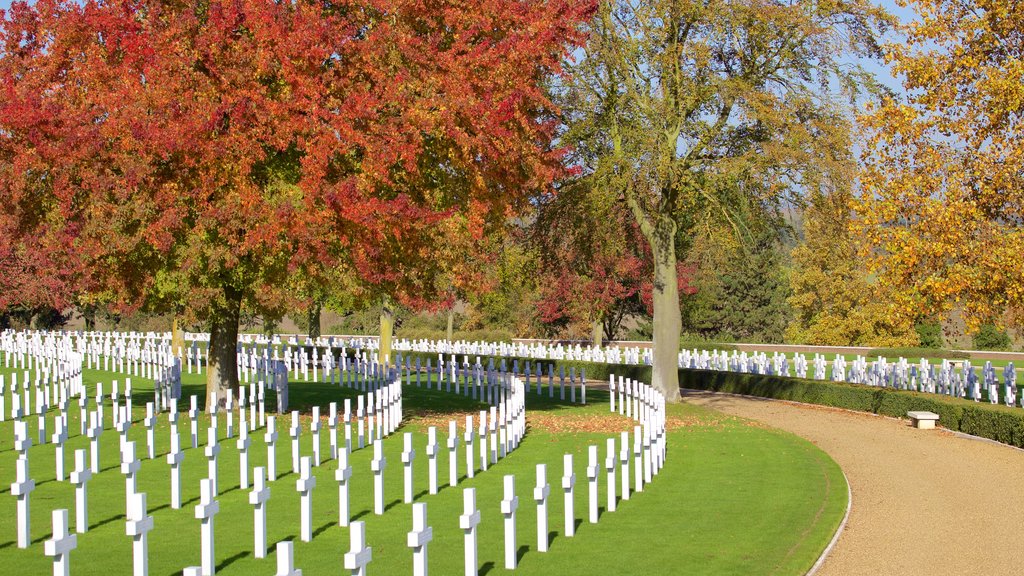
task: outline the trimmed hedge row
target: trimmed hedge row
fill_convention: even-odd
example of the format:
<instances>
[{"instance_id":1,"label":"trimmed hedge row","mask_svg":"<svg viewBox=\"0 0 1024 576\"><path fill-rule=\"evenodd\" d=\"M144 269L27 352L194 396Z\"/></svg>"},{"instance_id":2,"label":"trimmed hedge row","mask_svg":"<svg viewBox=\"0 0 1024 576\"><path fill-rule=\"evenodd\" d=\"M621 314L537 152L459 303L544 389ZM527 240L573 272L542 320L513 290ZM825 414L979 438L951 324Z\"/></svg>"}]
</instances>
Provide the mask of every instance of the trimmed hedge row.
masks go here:
<instances>
[{"instance_id":1,"label":"trimmed hedge row","mask_svg":"<svg viewBox=\"0 0 1024 576\"><path fill-rule=\"evenodd\" d=\"M939 424L946 428L1024 448L1024 410L997 405L985 404L937 395L842 383L773 376L697 370L680 370L680 387L715 391L816 404L903 418L909 410L921 410L933 412L940 416Z\"/></svg>"}]
</instances>

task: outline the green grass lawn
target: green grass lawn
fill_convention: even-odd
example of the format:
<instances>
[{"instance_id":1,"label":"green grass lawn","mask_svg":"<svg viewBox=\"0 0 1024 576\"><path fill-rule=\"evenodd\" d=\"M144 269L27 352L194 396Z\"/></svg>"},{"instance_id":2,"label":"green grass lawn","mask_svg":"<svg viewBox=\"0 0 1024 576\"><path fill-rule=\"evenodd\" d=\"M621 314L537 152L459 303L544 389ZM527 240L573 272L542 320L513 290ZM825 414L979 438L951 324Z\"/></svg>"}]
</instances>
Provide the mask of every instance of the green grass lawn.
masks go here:
<instances>
[{"instance_id":1,"label":"green grass lawn","mask_svg":"<svg viewBox=\"0 0 1024 576\"><path fill-rule=\"evenodd\" d=\"M480 573L503 573L503 522L499 511L503 475L515 474L520 502L518 517L519 574L802 574L810 567L837 527L847 504L846 484L837 465L813 445L797 437L693 406L671 405L667 465L651 485L613 512L606 512L604 473L600 478L601 521L595 525L587 523L586 446L597 444L603 459L605 438L632 427L628 420L608 415L607 393L589 391L590 406L571 406L529 393L530 430L519 449L472 480L464 480L464 447L458 448L460 487L447 488L447 449L439 458L440 494L427 495L426 422L458 421L461 435L465 415L483 406L463 397L421 389L412 384L405 387L406 424L399 431L414 432L417 454L415 469L417 499L427 503L434 539L429 546L430 572L441 575L462 574L463 538L458 526L463 487L476 487L482 522L479 528ZM290 462L289 417L278 418L278 480L272 484L268 512L268 557L259 561L253 555L253 515L246 491L238 490L238 456L234 441L224 441L225 419L221 416L220 513L215 519L218 574L271 574L276 570L274 544L285 539L295 540L295 563L308 576L345 573L341 557L349 548L348 529L337 526L337 485L333 478L335 462L326 460L315 472L313 541L299 542L299 499ZM138 483L156 523L149 542L151 575L170 576L200 562L199 523L192 514L207 467L202 451L207 417L202 416L199 450L186 449L183 467L183 509L170 510L169 473L164 457L169 448L167 414L159 417L156 460L143 460ZM0 561L11 574L49 574L52 561L43 555L43 541L51 536L51 510L65 507L74 526L74 489L69 483L54 481L54 445L32 446L29 466L38 488L31 494L32 544L26 551L16 548L15 499L9 492L15 475L12 422L0 423ZM72 575L131 573L131 539L124 534L125 482L118 468L118 433L107 428L101 438L101 471L89 484L89 532L79 536L77 549L71 554ZM367 523L367 539L373 550L370 574L411 574L411 551L404 542L411 525L411 506L402 503L401 433L386 439L386 514L378 517L372 513L371 449L353 453L352 516ZM549 503L550 552L536 551L536 507L531 497L536 463L547 463L552 493ZM293 407L304 409L318 403L326 420L328 403L355 396L355 392L322 383L295 383L290 390ZM559 483L563 453L575 454L577 534L568 539L562 533L563 499ZM141 422L152 383L133 377L135 422L128 435L144 458L146 431ZM188 394L202 394L202 375L185 375L179 430L183 447L188 447ZM88 439L78 435L78 402L71 403L66 470L73 469L73 449L88 447ZM267 458L261 430L252 435L250 466L262 466ZM125 375L87 370L85 380L91 384L125 380ZM302 439L302 455L312 454L307 418ZM321 437L323 455L329 455L326 422ZM36 417L28 418L30 434L36 434ZM438 429L442 446L447 426Z\"/></svg>"}]
</instances>

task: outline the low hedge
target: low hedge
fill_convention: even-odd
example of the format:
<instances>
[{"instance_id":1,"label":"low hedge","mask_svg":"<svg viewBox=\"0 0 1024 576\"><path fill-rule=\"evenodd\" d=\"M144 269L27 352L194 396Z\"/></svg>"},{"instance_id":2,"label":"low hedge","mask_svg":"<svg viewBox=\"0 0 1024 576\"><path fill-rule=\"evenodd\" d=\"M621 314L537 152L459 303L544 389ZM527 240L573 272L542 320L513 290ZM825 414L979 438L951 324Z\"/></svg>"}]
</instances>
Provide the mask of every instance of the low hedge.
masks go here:
<instances>
[{"instance_id":1,"label":"low hedge","mask_svg":"<svg viewBox=\"0 0 1024 576\"><path fill-rule=\"evenodd\" d=\"M980 403L939 395L850 384L773 376L697 370L680 370L680 387L715 391L816 404L903 418L909 410L932 411L940 416L939 424L946 428L1024 448L1024 409Z\"/></svg>"},{"instance_id":2,"label":"low hedge","mask_svg":"<svg viewBox=\"0 0 1024 576\"><path fill-rule=\"evenodd\" d=\"M890 360L894 360L898 358L916 359L920 358L935 359L941 360L946 359L953 360L970 359L970 354L964 351L957 351L945 349L931 348L876 348L870 350L864 355L866 359L871 360L879 356L885 357Z\"/></svg>"}]
</instances>

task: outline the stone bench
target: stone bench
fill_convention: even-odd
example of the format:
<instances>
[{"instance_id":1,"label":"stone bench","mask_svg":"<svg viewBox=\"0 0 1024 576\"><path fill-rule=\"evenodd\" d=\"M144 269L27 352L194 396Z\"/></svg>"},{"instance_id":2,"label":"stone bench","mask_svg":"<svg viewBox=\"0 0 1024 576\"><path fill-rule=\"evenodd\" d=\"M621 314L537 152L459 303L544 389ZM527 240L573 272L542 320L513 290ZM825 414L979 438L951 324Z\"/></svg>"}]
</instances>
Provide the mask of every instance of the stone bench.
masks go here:
<instances>
[{"instance_id":1,"label":"stone bench","mask_svg":"<svg viewBox=\"0 0 1024 576\"><path fill-rule=\"evenodd\" d=\"M925 411L908 411L907 415L911 420L911 424L918 429L931 429L935 428L935 422L940 418L937 414Z\"/></svg>"}]
</instances>

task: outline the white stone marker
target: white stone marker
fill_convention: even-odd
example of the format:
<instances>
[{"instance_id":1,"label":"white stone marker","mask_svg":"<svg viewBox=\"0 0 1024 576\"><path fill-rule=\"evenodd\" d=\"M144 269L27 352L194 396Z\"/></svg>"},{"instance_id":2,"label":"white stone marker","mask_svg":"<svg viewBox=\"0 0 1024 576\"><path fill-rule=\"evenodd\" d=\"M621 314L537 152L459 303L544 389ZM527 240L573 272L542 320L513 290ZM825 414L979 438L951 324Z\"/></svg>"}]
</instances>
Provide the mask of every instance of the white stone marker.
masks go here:
<instances>
[{"instance_id":1,"label":"white stone marker","mask_svg":"<svg viewBox=\"0 0 1024 576\"><path fill-rule=\"evenodd\" d=\"M473 425L473 415L466 415L466 430L464 434L464 439L466 455L466 462L467 478L471 479L474 478L475 469L474 462L475 455L474 444L475 431Z\"/></svg>"},{"instance_id":2,"label":"white stone marker","mask_svg":"<svg viewBox=\"0 0 1024 576\"><path fill-rule=\"evenodd\" d=\"M344 399L344 415L345 437L346 452L351 453L352 449L352 437L351 420L352 416L351 409L351 399Z\"/></svg>"},{"instance_id":3,"label":"white stone marker","mask_svg":"<svg viewBox=\"0 0 1024 576\"><path fill-rule=\"evenodd\" d=\"M170 435L170 451L166 457L166 461L170 467L170 478L171 500L170 505L172 509L181 509L181 466L185 453L181 450L179 437L176 430Z\"/></svg>"},{"instance_id":4,"label":"white stone marker","mask_svg":"<svg viewBox=\"0 0 1024 576\"><path fill-rule=\"evenodd\" d=\"M317 405L312 408L312 420L310 426L313 439L313 462L315 466L319 467L321 463L321 450L320 433L322 425L320 419L320 409Z\"/></svg>"},{"instance_id":5,"label":"white stone marker","mask_svg":"<svg viewBox=\"0 0 1024 576\"><path fill-rule=\"evenodd\" d=\"M562 479L562 486L564 493L564 524L566 537L573 537L575 533L574 492L574 488L576 480L576 476L573 470L573 456L570 454L564 454L563 459L564 472Z\"/></svg>"},{"instance_id":6,"label":"white stone marker","mask_svg":"<svg viewBox=\"0 0 1024 576\"><path fill-rule=\"evenodd\" d=\"M623 500L630 500L630 483L629 460L630 453L629 448L629 433L624 431L620 437L620 445L621 449L619 453L619 458L621 474L621 492Z\"/></svg>"},{"instance_id":7,"label":"white stone marker","mask_svg":"<svg viewBox=\"0 0 1024 576\"><path fill-rule=\"evenodd\" d=\"M300 539L304 542L309 542L312 538L312 491L316 484L316 477L311 474L311 461L310 457L302 457L300 461L300 476L296 483L296 491L300 493Z\"/></svg>"},{"instance_id":8,"label":"white stone marker","mask_svg":"<svg viewBox=\"0 0 1024 576\"><path fill-rule=\"evenodd\" d=\"M254 472L254 488L249 494L249 503L254 506L254 557L259 558L265 558L267 543L266 518L266 505L270 497L270 489L267 485L265 467L255 467Z\"/></svg>"},{"instance_id":9,"label":"white stone marker","mask_svg":"<svg viewBox=\"0 0 1024 576\"><path fill-rule=\"evenodd\" d=\"M337 425L339 424L336 401L329 404L329 417L328 421L329 435L329 451L331 459L337 459L337 450L338 446L337 439Z\"/></svg>"},{"instance_id":10,"label":"white stone marker","mask_svg":"<svg viewBox=\"0 0 1024 576\"><path fill-rule=\"evenodd\" d=\"M642 450L641 427L638 425L634 427L633 444L634 491L642 493L644 484L643 481Z\"/></svg>"},{"instance_id":11,"label":"white stone marker","mask_svg":"<svg viewBox=\"0 0 1024 576\"><path fill-rule=\"evenodd\" d=\"M480 411L479 418L478 439L479 437L479 454L481 471L486 471L488 467L488 451L487 444L488 440L487 429L487 411Z\"/></svg>"},{"instance_id":12,"label":"white stone marker","mask_svg":"<svg viewBox=\"0 0 1024 576\"><path fill-rule=\"evenodd\" d=\"M67 428L66 430L64 419L58 415L54 416L55 431L51 439L55 447L55 472L57 480L63 482L65 479L65 449L64 444L67 439Z\"/></svg>"},{"instance_id":13,"label":"white stone marker","mask_svg":"<svg viewBox=\"0 0 1024 576\"><path fill-rule=\"evenodd\" d=\"M512 475L504 475L504 499L501 501L500 508L504 518L505 567L507 570L515 570L517 563L516 530L516 512L518 508L519 502L518 498L515 494L515 477Z\"/></svg>"},{"instance_id":14,"label":"white stone marker","mask_svg":"<svg viewBox=\"0 0 1024 576\"><path fill-rule=\"evenodd\" d=\"M302 570L294 568L294 544L290 541L282 541L277 543L276 547L277 563L277 571L275 576L302 576Z\"/></svg>"},{"instance_id":15,"label":"white stone marker","mask_svg":"<svg viewBox=\"0 0 1024 576\"><path fill-rule=\"evenodd\" d=\"M77 534L69 534L68 513L67 509L59 509L52 512L53 537L44 542L44 554L53 558L53 576L70 576L69 562L70 552L77 547Z\"/></svg>"},{"instance_id":16,"label":"white stone marker","mask_svg":"<svg viewBox=\"0 0 1024 576\"><path fill-rule=\"evenodd\" d=\"M366 566L372 559L372 548L366 545L366 536L365 523L361 521L357 521L351 523L350 532L350 551L345 554L343 558L344 562L344 568L350 570L352 576L366 576Z\"/></svg>"},{"instance_id":17,"label":"white stone marker","mask_svg":"<svg viewBox=\"0 0 1024 576\"><path fill-rule=\"evenodd\" d=\"M456 422L453 420L449 422L449 427L447 443L449 454L449 486L456 487L458 478L457 459L458 435ZM437 447L435 442L435 452ZM431 493L436 493L436 491Z\"/></svg>"},{"instance_id":18,"label":"white stone marker","mask_svg":"<svg viewBox=\"0 0 1024 576\"><path fill-rule=\"evenodd\" d=\"M134 441L124 443L122 448L121 461L121 473L125 475L126 497L126 513L130 513L132 497L137 493L137 474L142 463L136 458L136 446Z\"/></svg>"},{"instance_id":19,"label":"white stone marker","mask_svg":"<svg viewBox=\"0 0 1024 576\"><path fill-rule=\"evenodd\" d=\"M267 418L266 425L267 432L265 433L264 438L267 448L267 474L268 480L272 482L276 480L276 443L278 435L276 431L276 423L274 415Z\"/></svg>"},{"instance_id":20,"label":"white stone marker","mask_svg":"<svg viewBox=\"0 0 1024 576\"><path fill-rule=\"evenodd\" d=\"M371 470L374 475L374 511L376 515L382 515L384 512L384 487L383 474L386 467L386 459L383 455L383 446L381 440L374 440L374 456L371 462Z\"/></svg>"},{"instance_id":21,"label":"white stone marker","mask_svg":"<svg viewBox=\"0 0 1024 576\"><path fill-rule=\"evenodd\" d=\"M548 530L548 513L547 509L550 492L550 486L547 481L546 476L546 464L536 464L536 485L533 493L534 499L537 504L537 533L538 551L545 552L548 550L549 539Z\"/></svg>"},{"instance_id":22,"label":"white stone marker","mask_svg":"<svg viewBox=\"0 0 1024 576\"><path fill-rule=\"evenodd\" d=\"M300 449L299 444L299 440L301 429L299 425L299 415L298 411L291 411L291 425L289 431L289 435L291 438L291 456L293 473L298 475L299 471Z\"/></svg>"},{"instance_id":23,"label":"white stone marker","mask_svg":"<svg viewBox=\"0 0 1024 576\"><path fill-rule=\"evenodd\" d=\"M128 519L126 523L126 535L133 537L133 576L148 576L148 533L154 528L153 516L147 516L146 493L134 494L128 513Z\"/></svg>"},{"instance_id":24,"label":"white stone marker","mask_svg":"<svg viewBox=\"0 0 1024 576\"><path fill-rule=\"evenodd\" d=\"M213 576L215 569L214 526L214 517L219 511L219 504L214 498L215 491L211 479L203 479L201 483L201 496L200 503L194 508L195 518L201 520L201 576Z\"/></svg>"},{"instance_id":25,"label":"white stone marker","mask_svg":"<svg viewBox=\"0 0 1024 576\"><path fill-rule=\"evenodd\" d=\"M190 419L191 429L191 444L193 449L198 448L198 414L197 397L193 394L190 398L190 409L188 413Z\"/></svg>"},{"instance_id":26,"label":"white stone marker","mask_svg":"<svg viewBox=\"0 0 1024 576\"><path fill-rule=\"evenodd\" d=\"M477 551L477 527L481 519L480 511L476 507L475 488L465 488L464 493L464 513L459 518L460 528L464 531L465 563L465 576L476 576L478 572Z\"/></svg>"},{"instance_id":27,"label":"white stone marker","mask_svg":"<svg viewBox=\"0 0 1024 576\"><path fill-rule=\"evenodd\" d=\"M35 482L29 476L28 458L19 457L16 462L16 481L10 485L10 493L17 497L17 547L23 549L28 547L30 543L30 494L35 488Z\"/></svg>"},{"instance_id":28,"label":"white stone marker","mask_svg":"<svg viewBox=\"0 0 1024 576\"><path fill-rule=\"evenodd\" d=\"M616 462L615 437L607 439L605 465L607 475L606 479L607 485L606 484L607 503L606 508L608 512L612 512L616 511L617 504L616 491Z\"/></svg>"},{"instance_id":29,"label":"white stone marker","mask_svg":"<svg viewBox=\"0 0 1024 576\"><path fill-rule=\"evenodd\" d=\"M597 523L599 514L598 505L599 494L598 489L598 478L600 468L598 462L598 447L594 445L588 446L588 465L586 471L588 482L588 496L589 522L593 524Z\"/></svg>"},{"instance_id":30,"label":"white stone marker","mask_svg":"<svg viewBox=\"0 0 1024 576\"><path fill-rule=\"evenodd\" d=\"M344 527L349 525L349 488L348 483L352 473L352 469L348 462L349 458L348 450L339 448L337 461L339 466L335 472L335 478L338 483L339 489L339 525Z\"/></svg>"},{"instance_id":31,"label":"white stone marker","mask_svg":"<svg viewBox=\"0 0 1024 576\"><path fill-rule=\"evenodd\" d=\"M76 511L76 533L84 533L88 531L87 496L87 484L92 476L92 472L86 465L86 449L79 449L75 451L75 467L70 476L70 481L75 487Z\"/></svg>"},{"instance_id":32,"label":"white stone marker","mask_svg":"<svg viewBox=\"0 0 1024 576\"><path fill-rule=\"evenodd\" d=\"M404 449L401 455L401 460L403 464L403 477L404 481L403 502L408 504L413 502L413 464L416 453L412 445L412 433L404 433L403 437L404 445Z\"/></svg>"},{"instance_id":33,"label":"white stone marker","mask_svg":"<svg viewBox=\"0 0 1024 576\"><path fill-rule=\"evenodd\" d=\"M208 461L208 478L211 482L214 496L219 495L218 482L218 469L217 462L219 454L221 450L217 438L217 428L212 426L207 429L208 437L208 441L204 450L204 454Z\"/></svg>"},{"instance_id":34,"label":"white stone marker","mask_svg":"<svg viewBox=\"0 0 1024 576\"><path fill-rule=\"evenodd\" d=\"M413 576L428 576L428 544L432 539L432 528L427 525L427 503L414 503L412 508L413 520L413 529L407 535L407 546L413 549Z\"/></svg>"},{"instance_id":35,"label":"white stone marker","mask_svg":"<svg viewBox=\"0 0 1024 576\"><path fill-rule=\"evenodd\" d=\"M240 489L245 490L249 488L249 463L248 452L251 442L248 433L248 427L245 420L241 418L240 423L239 436L235 443L239 453L239 461Z\"/></svg>"},{"instance_id":36,"label":"white stone marker","mask_svg":"<svg viewBox=\"0 0 1024 576\"><path fill-rule=\"evenodd\" d=\"M144 425L147 431L147 451L148 459L153 460L155 457L155 428L156 419L154 415L154 403L149 401L146 405L146 416L144 420Z\"/></svg>"}]
</instances>

